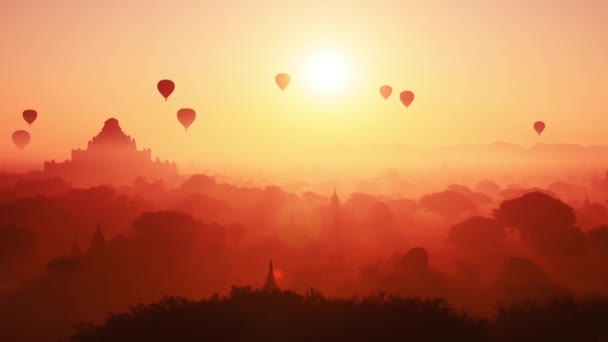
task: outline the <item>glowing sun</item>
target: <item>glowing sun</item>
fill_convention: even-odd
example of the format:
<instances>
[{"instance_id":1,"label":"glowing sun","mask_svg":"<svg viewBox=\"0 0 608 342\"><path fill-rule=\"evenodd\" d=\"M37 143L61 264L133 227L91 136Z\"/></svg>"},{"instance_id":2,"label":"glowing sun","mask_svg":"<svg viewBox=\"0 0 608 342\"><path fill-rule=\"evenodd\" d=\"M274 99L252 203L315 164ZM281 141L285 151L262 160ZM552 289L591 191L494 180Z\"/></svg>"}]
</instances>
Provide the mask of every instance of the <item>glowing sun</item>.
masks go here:
<instances>
[{"instance_id":1,"label":"glowing sun","mask_svg":"<svg viewBox=\"0 0 608 342\"><path fill-rule=\"evenodd\" d=\"M310 61L309 61L307 74L311 88L324 91L334 91L342 89L347 84L348 78L348 66L343 57L334 52L321 52L311 56Z\"/></svg>"}]
</instances>

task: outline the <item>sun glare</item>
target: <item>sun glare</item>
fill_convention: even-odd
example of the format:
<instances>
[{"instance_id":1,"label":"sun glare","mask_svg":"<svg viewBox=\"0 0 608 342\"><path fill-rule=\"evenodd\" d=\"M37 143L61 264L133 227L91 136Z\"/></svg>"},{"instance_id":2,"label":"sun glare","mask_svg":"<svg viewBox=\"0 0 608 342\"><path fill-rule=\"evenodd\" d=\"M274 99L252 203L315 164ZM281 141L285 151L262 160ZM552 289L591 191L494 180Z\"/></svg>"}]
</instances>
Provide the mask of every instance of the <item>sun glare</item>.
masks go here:
<instances>
[{"instance_id":1,"label":"sun glare","mask_svg":"<svg viewBox=\"0 0 608 342\"><path fill-rule=\"evenodd\" d=\"M347 66L346 61L339 55L333 52L323 52L312 56L309 62L308 74L310 85L314 90L331 91L341 90L346 84L348 79Z\"/></svg>"}]
</instances>

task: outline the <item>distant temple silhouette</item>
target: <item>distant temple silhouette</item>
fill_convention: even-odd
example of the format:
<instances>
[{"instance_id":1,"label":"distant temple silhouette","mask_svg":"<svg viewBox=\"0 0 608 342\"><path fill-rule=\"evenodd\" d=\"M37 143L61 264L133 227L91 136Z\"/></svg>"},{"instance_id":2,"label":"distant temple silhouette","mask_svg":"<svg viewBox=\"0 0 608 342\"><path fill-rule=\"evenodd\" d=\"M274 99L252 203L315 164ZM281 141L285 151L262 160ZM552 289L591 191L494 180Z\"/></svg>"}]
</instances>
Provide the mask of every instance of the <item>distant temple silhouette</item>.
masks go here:
<instances>
[{"instance_id":1,"label":"distant temple silhouette","mask_svg":"<svg viewBox=\"0 0 608 342\"><path fill-rule=\"evenodd\" d=\"M330 198L329 208L330 222L330 228L332 232L334 241L335 243L334 247L335 257L337 261L343 261L343 248L342 241L344 237L342 235L342 209L341 205L340 200L336 192L336 188L334 187L333 193Z\"/></svg>"},{"instance_id":2,"label":"distant temple silhouette","mask_svg":"<svg viewBox=\"0 0 608 342\"><path fill-rule=\"evenodd\" d=\"M272 261L270 261L269 270L268 276L267 277L266 282L263 288L263 291L268 292L277 292L281 291L275 279L274 274L273 265Z\"/></svg>"},{"instance_id":3,"label":"distant temple silhouette","mask_svg":"<svg viewBox=\"0 0 608 342\"><path fill-rule=\"evenodd\" d=\"M89 254L98 254L104 251L105 243L106 241L101 229L100 223L97 223L96 231L95 232L91 240L91 242L89 250Z\"/></svg>"},{"instance_id":4,"label":"distant temple silhouette","mask_svg":"<svg viewBox=\"0 0 608 342\"><path fill-rule=\"evenodd\" d=\"M138 150L134 139L124 133L121 128L117 119L111 118L106 120L100 133L89 141L86 150L79 149L71 151L71 160L67 160L61 163L57 163L53 160L44 163L44 173L50 176L62 178L77 185L97 185L106 183L117 184L132 184L137 177L152 178L156 179L170 177L177 174L177 167L175 162L161 162L158 158L153 163L150 149Z\"/></svg>"}]
</instances>

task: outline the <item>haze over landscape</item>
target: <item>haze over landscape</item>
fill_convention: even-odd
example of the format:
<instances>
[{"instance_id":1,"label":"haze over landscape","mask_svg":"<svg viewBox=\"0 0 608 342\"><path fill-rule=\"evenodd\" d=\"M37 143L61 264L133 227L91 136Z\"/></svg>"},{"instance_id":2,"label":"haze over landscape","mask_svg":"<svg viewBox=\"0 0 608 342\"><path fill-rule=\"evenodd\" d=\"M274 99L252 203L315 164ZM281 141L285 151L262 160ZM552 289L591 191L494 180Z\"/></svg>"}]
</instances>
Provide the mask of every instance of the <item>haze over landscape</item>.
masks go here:
<instances>
[{"instance_id":1,"label":"haze over landscape","mask_svg":"<svg viewBox=\"0 0 608 342\"><path fill-rule=\"evenodd\" d=\"M0 44L5 52L0 57L0 157L0 341L110 341L135 340L288 341L452 340L475 341L605 341L608 336L608 147L605 131L608 109L604 94L608 77L608 2L602 1L342 1L117 1L89 2L32 0L1 2Z\"/></svg>"}]
</instances>

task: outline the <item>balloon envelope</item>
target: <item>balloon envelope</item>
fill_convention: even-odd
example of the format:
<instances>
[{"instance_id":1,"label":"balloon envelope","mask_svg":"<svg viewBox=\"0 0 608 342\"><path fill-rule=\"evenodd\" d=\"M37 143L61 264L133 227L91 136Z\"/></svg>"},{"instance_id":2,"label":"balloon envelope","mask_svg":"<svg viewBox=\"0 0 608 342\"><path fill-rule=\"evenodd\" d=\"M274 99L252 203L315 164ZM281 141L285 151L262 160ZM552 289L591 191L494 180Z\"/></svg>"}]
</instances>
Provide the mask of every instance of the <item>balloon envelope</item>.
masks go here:
<instances>
[{"instance_id":1,"label":"balloon envelope","mask_svg":"<svg viewBox=\"0 0 608 342\"><path fill-rule=\"evenodd\" d=\"M190 125L192 124L196 117L196 113L193 109L187 108L181 108L177 113L177 117L179 121L186 130L187 130Z\"/></svg>"},{"instance_id":2,"label":"balloon envelope","mask_svg":"<svg viewBox=\"0 0 608 342\"><path fill-rule=\"evenodd\" d=\"M158 90L165 99L166 101L170 95L171 95L175 88L175 85L173 81L165 79L164 79L160 81L159 81L157 85Z\"/></svg>"},{"instance_id":3,"label":"balloon envelope","mask_svg":"<svg viewBox=\"0 0 608 342\"><path fill-rule=\"evenodd\" d=\"M535 130L538 134L539 135L544 131L545 127L545 123L541 121L538 121L534 123L534 128Z\"/></svg>"},{"instance_id":4,"label":"balloon envelope","mask_svg":"<svg viewBox=\"0 0 608 342\"><path fill-rule=\"evenodd\" d=\"M291 78L288 74L284 73L280 73L275 76L275 81L276 83L282 91L284 91L290 83L291 79Z\"/></svg>"},{"instance_id":5,"label":"balloon envelope","mask_svg":"<svg viewBox=\"0 0 608 342\"><path fill-rule=\"evenodd\" d=\"M400 93L400 99L404 106L407 108L410 106L414 99L414 93L411 91L404 91Z\"/></svg>"},{"instance_id":6,"label":"balloon envelope","mask_svg":"<svg viewBox=\"0 0 608 342\"><path fill-rule=\"evenodd\" d=\"M385 100L392 94L392 87L391 87L388 85L384 85L380 87L380 93Z\"/></svg>"},{"instance_id":7,"label":"balloon envelope","mask_svg":"<svg viewBox=\"0 0 608 342\"><path fill-rule=\"evenodd\" d=\"M14 143L18 148L22 150L27 146L30 141L30 134L26 131L22 130L18 130L12 133L12 139Z\"/></svg>"},{"instance_id":8,"label":"balloon envelope","mask_svg":"<svg viewBox=\"0 0 608 342\"><path fill-rule=\"evenodd\" d=\"M24 110L22 115L24 119L27 123L31 125L36 119L37 117L37 113L36 111L31 109Z\"/></svg>"}]
</instances>

